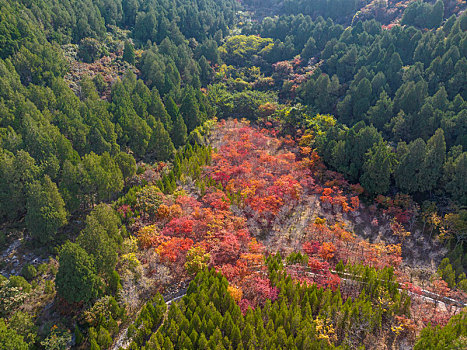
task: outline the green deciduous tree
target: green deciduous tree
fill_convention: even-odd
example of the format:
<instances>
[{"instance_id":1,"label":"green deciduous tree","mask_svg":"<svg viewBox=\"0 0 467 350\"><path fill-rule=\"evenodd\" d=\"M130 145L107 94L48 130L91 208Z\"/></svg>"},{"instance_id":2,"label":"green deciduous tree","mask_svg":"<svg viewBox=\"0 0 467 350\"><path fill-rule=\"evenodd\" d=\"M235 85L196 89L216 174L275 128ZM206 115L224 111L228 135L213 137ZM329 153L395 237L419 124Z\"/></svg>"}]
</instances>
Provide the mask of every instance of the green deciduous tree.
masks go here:
<instances>
[{"instance_id":1,"label":"green deciduous tree","mask_svg":"<svg viewBox=\"0 0 467 350\"><path fill-rule=\"evenodd\" d=\"M67 212L65 208L65 204L61 196L55 183L46 175L41 181L36 181L28 186L27 197L27 210L25 222L28 229L32 237L41 243L44 244L53 239L56 234L58 229L67 223Z\"/></svg>"},{"instance_id":2,"label":"green deciduous tree","mask_svg":"<svg viewBox=\"0 0 467 350\"><path fill-rule=\"evenodd\" d=\"M3 349L27 350L30 348L22 336L18 334L12 329L8 327L4 320L0 318L0 348Z\"/></svg>"},{"instance_id":3,"label":"green deciduous tree","mask_svg":"<svg viewBox=\"0 0 467 350\"><path fill-rule=\"evenodd\" d=\"M115 157L115 161L117 164L122 174L123 178L123 179L127 179L131 177L136 174L136 162L133 156L127 153L123 152L119 152Z\"/></svg>"},{"instance_id":4,"label":"green deciduous tree","mask_svg":"<svg viewBox=\"0 0 467 350\"><path fill-rule=\"evenodd\" d=\"M95 268L98 273L106 276L110 276L115 266L117 258L117 246L115 242L107 233L104 227L99 223L98 219L91 215L89 215L86 220L86 226L78 237L77 242L89 255L93 259Z\"/></svg>"},{"instance_id":5,"label":"green deciduous tree","mask_svg":"<svg viewBox=\"0 0 467 350\"><path fill-rule=\"evenodd\" d=\"M101 43L97 40L93 38L86 38L81 41L79 46L78 55L83 61L87 63L91 63L102 56L103 52L103 48Z\"/></svg>"},{"instance_id":6,"label":"green deciduous tree","mask_svg":"<svg viewBox=\"0 0 467 350\"><path fill-rule=\"evenodd\" d=\"M56 278L56 285L58 295L70 303L84 302L86 303L97 297L99 292L99 280L95 273L94 263L92 259L81 246L75 243L68 242L61 248L58 259L60 264Z\"/></svg>"}]
</instances>

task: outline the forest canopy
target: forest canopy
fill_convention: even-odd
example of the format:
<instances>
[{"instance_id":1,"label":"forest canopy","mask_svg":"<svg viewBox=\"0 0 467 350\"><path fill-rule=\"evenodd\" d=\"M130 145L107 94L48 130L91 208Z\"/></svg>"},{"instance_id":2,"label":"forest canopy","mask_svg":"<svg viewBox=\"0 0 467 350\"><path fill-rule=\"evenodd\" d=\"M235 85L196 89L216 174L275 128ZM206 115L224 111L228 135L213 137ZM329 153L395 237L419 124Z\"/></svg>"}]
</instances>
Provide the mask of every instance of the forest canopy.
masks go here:
<instances>
[{"instance_id":1,"label":"forest canopy","mask_svg":"<svg viewBox=\"0 0 467 350\"><path fill-rule=\"evenodd\" d=\"M0 349L208 349L415 348L466 347L465 309L467 302L467 18L465 1L259 0L0 0Z\"/></svg>"}]
</instances>

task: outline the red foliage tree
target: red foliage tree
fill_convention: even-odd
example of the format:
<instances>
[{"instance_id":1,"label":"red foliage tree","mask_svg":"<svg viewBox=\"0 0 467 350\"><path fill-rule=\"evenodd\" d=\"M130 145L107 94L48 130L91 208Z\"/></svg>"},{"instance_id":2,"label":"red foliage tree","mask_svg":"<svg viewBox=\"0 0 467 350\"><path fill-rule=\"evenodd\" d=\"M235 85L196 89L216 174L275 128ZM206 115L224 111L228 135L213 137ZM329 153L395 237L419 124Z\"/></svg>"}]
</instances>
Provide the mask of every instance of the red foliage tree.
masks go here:
<instances>
[{"instance_id":1,"label":"red foliage tree","mask_svg":"<svg viewBox=\"0 0 467 350\"><path fill-rule=\"evenodd\" d=\"M321 246L319 242L315 241L310 241L312 242L305 242L302 247L304 252L310 256L314 255L315 254L320 250Z\"/></svg>"},{"instance_id":2,"label":"red foliage tree","mask_svg":"<svg viewBox=\"0 0 467 350\"><path fill-rule=\"evenodd\" d=\"M172 262L180 261L180 259L193 245L193 240L186 238L173 237L169 240L163 243L156 248L156 252L161 256L162 261Z\"/></svg>"}]
</instances>

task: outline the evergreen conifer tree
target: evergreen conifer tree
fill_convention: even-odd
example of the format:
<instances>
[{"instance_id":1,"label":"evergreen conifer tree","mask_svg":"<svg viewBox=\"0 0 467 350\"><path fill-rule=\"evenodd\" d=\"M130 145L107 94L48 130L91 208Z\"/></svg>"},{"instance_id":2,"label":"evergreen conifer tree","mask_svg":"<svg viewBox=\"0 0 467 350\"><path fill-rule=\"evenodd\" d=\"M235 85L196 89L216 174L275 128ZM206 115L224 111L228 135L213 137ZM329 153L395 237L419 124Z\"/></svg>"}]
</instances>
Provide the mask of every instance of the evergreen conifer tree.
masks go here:
<instances>
[{"instance_id":1,"label":"evergreen conifer tree","mask_svg":"<svg viewBox=\"0 0 467 350\"><path fill-rule=\"evenodd\" d=\"M135 52L134 48L132 44L129 40L126 40L124 43L123 60L131 64L134 64L135 62Z\"/></svg>"},{"instance_id":2,"label":"evergreen conifer tree","mask_svg":"<svg viewBox=\"0 0 467 350\"><path fill-rule=\"evenodd\" d=\"M165 128L162 122L156 121L151 137L149 141L147 153L146 157L150 159L158 161L162 161L171 159L175 152L175 148L171 138L169 134Z\"/></svg>"},{"instance_id":3,"label":"evergreen conifer tree","mask_svg":"<svg viewBox=\"0 0 467 350\"><path fill-rule=\"evenodd\" d=\"M172 141L175 147L179 147L184 145L186 143L187 137L187 128L181 114L178 114L174 122L172 131L171 135Z\"/></svg>"},{"instance_id":4,"label":"evergreen conifer tree","mask_svg":"<svg viewBox=\"0 0 467 350\"><path fill-rule=\"evenodd\" d=\"M67 212L65 208L65 204L61 196L55 183L51 180L49 176L45 175L41 182L36 181L29 185L27 193L27 211L25 220L28 230L33 238L42 243L46 243L53 239L59 228L67 223Z\"/></svg>"}]
</instances>

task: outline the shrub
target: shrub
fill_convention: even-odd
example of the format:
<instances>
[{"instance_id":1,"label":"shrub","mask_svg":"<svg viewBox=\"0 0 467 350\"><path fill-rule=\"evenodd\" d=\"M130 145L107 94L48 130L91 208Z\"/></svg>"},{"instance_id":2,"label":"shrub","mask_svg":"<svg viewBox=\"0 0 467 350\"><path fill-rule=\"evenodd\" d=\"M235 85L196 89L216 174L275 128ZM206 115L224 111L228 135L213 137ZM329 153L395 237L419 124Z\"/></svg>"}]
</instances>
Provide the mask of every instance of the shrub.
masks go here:
<instances>
[{"instance_id":1,"label":"shrub","mask_svg":"<svg viewBox=\"0 0 467 350\"><path fill-rule=\"evenodd\" d=\"M82 333L77 325L75 325L74 333L75 337L75 341L77 345L79 345L83 342L84 338L83 334Z\"/></svg>"},{"instance_id":2,"label":"shrub","mask_svg":"<svg viewBox=\"0 0 467 350\"><path fill-rule=\"evenodd\" d=\"M26 265L22 268L21 273L21 274L26 280L30 281L36 277L37 276L37 272L36 268L32 265Z\"/></svg>"},{"instance_id":3,"label":"shrub","mask_svg":"<svg viewBox=\"0 0 467 350\"><path fill-rule=\"evenodd\" d=\"M98 59L102 57L104 50L102 44L97 40L93 38L85 38L80 41L78 52L78 57L82 60L87 63L91 63Z\"/></svg>"},{"instance_id":4,"label":"shrub","mask_svg":"<svg viewBox=\"0 0 467 350\"><path fill-rule=\"evenodd\" d=\"M112 339L108 330L105 328L101 326L99 330L97 341L101 348L102 348L106 349L110 347L112 343Z\"/></svg>"},{"instance_id":5,"label":"shrub","mask_svg":"<svg viewBox=\"0 0 467 350\"><path fill-rule=\"evenodd\" d=\"M31 285L27 282L25 278L21 276L11 276L9 280L10 280L10 284L12 287L21 288L24 292L29 293L31 290Z\"/></svg>"},{"instance_id":6,"label":"shrub","mask_svg":"<svg viewBox=\"0 0 467 350\"><path fill-rule=\"evenodd\" d=\"M54 282L51 280L47 280L45 283L45 287L44 292L47 294L52 294L54 291Z\"/></svg>"},{"instance_id":7,"label":"shrub","mask_svg":"<svg viewBox=\"0 0 467 350\"><path fill-rule=\"evenodd\" d=\"M49 268L49 265L47 263L43 263L39 265L37 269L37 273L40 275L42 275L48 272Z\"/></svg>"}]
</instances>

